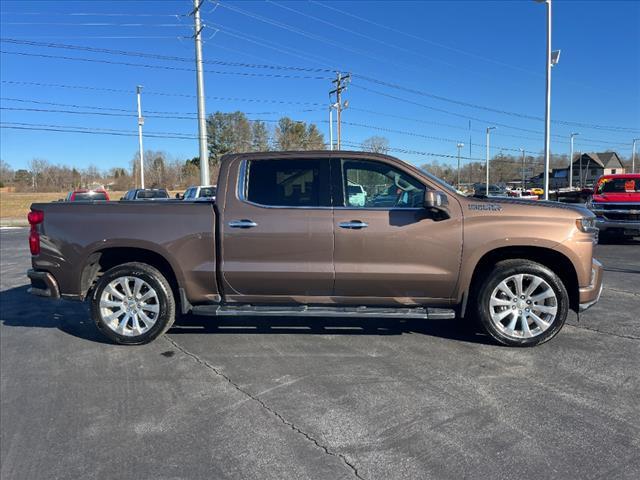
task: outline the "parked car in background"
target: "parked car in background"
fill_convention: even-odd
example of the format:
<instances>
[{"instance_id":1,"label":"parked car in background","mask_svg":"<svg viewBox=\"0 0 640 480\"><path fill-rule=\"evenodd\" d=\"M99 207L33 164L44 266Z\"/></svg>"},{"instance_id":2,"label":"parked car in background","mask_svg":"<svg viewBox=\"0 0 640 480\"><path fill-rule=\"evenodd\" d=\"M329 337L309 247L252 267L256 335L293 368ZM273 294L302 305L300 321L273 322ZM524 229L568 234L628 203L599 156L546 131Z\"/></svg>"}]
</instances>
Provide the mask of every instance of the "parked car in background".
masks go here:
<instances>
[{"instance_id":1,"label":"parked car in background","mask_svg":"<svg viewBox=\"0 0 640 480\"><path fill-rule=\"evenodd\" d=\"M476 198L460 196L453 187L417 167L386 155L340 151L237 153L221 157L217 201L35 203L31 206L29 243L32 256L31 294L88 301L97 327L113 341L127 345L150 342L169 329L177 314L225 315L330 316L440 319L471 316L497 341L511 346L533 346L553 338L563 326L569 309L584 310L598 301L602 287L602 265L592 257L596 232L594 215L584 207L542 203L503 198ZM394 197L385 207L372 208L373 193L364 204L348 195L348 182L355 177L364 190Z\"/></svg>"},{"instance_id":2,"label":"parked car in background","mask_svg":"<svg viewBox=\"0 0 640 480\"><path fill-rule=\"evenodd\" d=\"M587 201L587 206L596 216L596 222L601 234L622 237L640 236L640 174L611 174L601 176L595 184L591 198Z\"/></svg>"},{"instance_id":3,"label":"parked car in background","mask_svg":"<svg viewBox=\"0 0 640 480\"><path fill-rule=\"evenodd\" d=\"M217 191L217 185L210 185L208 186L194 186L190 187L182 194L180 196L176 196L176 198L185 199L185 200L201 198L215 199Z\"/></svg>"},{"instance_id":4,"label":"parked car in background","mask_svg":"<svg viewBox=\"0 0 640 480\"><path fill-rule=\"evenodd\" d=\"M137 200L164 200L170 198L168 193L166 189L150 188L152 189L132 189L128 191L120 200L128 200L132 201Z\"/></svg>"},{"instance_id":5,"label":"parked car in background","mask_svg":"<svg viewBox=\"0 0 640 480\"><path fill-rule=\"evenodd\" d=\"M491 197L495 196L499 197L503 197L507 196L506 188L493 184L489 184L489 196ZM475 183L474 186L474 196L486 196L486 183Z\"/></svg>"},{"instance_id":6,"label":"parked car in background","mask_svg":"<svg viewBox=\"0 0 640 480\"><path fill-rule=\"evenodd\" d=\"M347 191L349 199L350 204L360 206L365 206L366 202L367 195L363 187L360 185L350 181L348 181L347 186Z\"/></svg>"},{"instance_id":7,"label":"parked car in background","mask_svg":"<svg viewBox=\"0 0 640 480\"><path fill-rule=\"evenodd\" d=\"M534 187L529 189L531 195L536 195L540 196L544 195L544 191L542 188L536 187Z\"/></svg>"},{"instance_id":8,"label":"parked car in background","mask_svg":"<svg viewBox=\"0 0 640 480\"><path fill-rule=\"evenodd\" d=\"M86 189L80 189L71 192L70 191L65 200L66 201L87 201L102 200L109 201L110 199L107 191L103 189L90 190Z\"/></svg>"}]
</instances>

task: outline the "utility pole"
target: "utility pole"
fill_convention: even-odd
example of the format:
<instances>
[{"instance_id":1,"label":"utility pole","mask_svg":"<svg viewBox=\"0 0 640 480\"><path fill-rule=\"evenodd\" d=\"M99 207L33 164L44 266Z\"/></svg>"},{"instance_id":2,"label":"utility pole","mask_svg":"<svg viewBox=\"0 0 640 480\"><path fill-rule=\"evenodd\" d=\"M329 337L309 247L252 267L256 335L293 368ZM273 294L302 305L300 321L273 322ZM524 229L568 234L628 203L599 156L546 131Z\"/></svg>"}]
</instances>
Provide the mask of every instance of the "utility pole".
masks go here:
<instances>
[{"instance_id":1,"label":"utility pole","mask_svg":"<svg viewBox=\"0 0 640 480\"><path fill-rule=\"evenodd\" d=\"M552 52L552 0L534 0L537 2L546 4L547 35L546 54L546 88L545 111L545 128L544 169L544 200L548 200L549 196L549 181L550 159L550 132L551 88L551 67L559 62L560 51Z\"/></svg>"},{"instance_id":2,"label":"utility pole","mask_svg":"<svg viewBox=\"0 0 640 480\"><path fill-rule=\"evenodd\" d=\"M469 125L468 123L469 129L469 167L470 165L469 172L469 183L471 187L473 185L472 180L473 167L472 156L472 135L471 124L471 120L469 120Z\"/></svg>"},{"instance_id":3,"label":"utility pole","mask_svg":"<svg viewBox=\"0 0 640 480\"><path fill-rule=\"evenodd\" d=\"M143 86L138 84L137 89L137 97L138 119L138 132L139 146L140 168L140 185L143 190L145 188L144 181L144 160L143 141L143 137L142 128L144 124L144 118L142 117L141 102L141 93Z\"/></svg>"},{"instance_id":4,"label":"utility pole","mask_svg":"<svg viewBox=\"0 0 640 480\"><path fill-rule=\"evenodd\" d=\"M573 175L573 161L574 141L574 137L580 134L578 133L571 133L570 136L570 157L569 178L569 187L570 191L573 187L573 183L572 181Z\"/></svg>"},{"instance_id":5,"label":"utility pole","mask_svg":"<svg viewBox=\"0 0 640 480\"><path fill-rule=\"evenodd\" d=\"M458 143L457 146L458 159L457 168L457 187L459 191L460 189L460 185L461 181L460 176L461 172L460 159L461 148L463 148L465 144L461 143Z\"/></svg>"},{"instance_id":6,"label":"utility pole","mask_svg":"<svg viewBox=\"0 0 640 480\"><path fill-rule=\"evenodd\" d=\"M487 127L486 130L486 196L489 197L489 177L490 179L489 173L490 151L490 131L497 128L495 127Z\"/></svg>"},{"instance_id":7,"label":"utility pole","mask_svg":"<svg viewBox=\"0 0 640 480\"><path fill-rule=\"evenodd\" d=\"M580 185L580 189L582 189L584 185L583 186L583 181L582 162L582 156L581 152L578 152L580 157L580 168L579 177Z\"/></svg>"},{"instance_id":8,"label":"utility pole","mask_svg":"<svg viewBox=\"0 0 640 480\"><path fill-rule=\"evenodd\" d=\"M194 32L196 60L197 101L199 140L200 172L200 185L209 185L210 181L208 155L205 106L204 81L202 55L202 46L201 35L202 29L200 15L200 8L204 0L193 0L194 8L193 12L194 20Z\"/></svg>"},{"instance_id":9,"label":"utility pole","mask_svg":"<svg viewBox=\"0 0 640 480\"><path fill-rule=\"evenodd\" d=\"M524 194L524 192L526 187L525 184L525 149L523 148L521 148L522 156L522 188Z\"/></svg>"},{"instance_id":10,"label":"utility pole","mask_svg":"<svg viewBox=\"0 0 640 480\"><path fill-rule=\"evenodd\" d=\"M336 72L336 79L332 81L336 86L336 88L330 91L328 95L336 94L336 101L335 106L337 114L336 117L337 129L337 149L340 150L341 148L341 114L343 107L345 110L348 106L348 101L342 103L341 98L342 91L347 89L347 84L351 78L350 74L342 76L341 72Z\"/></svg>"},{"instance_id":11,"label":"utility pole","mask_svg":"<svg viewBox=\"0 0 640 480\"><path fill-rule=\"evenodd\" d=\"M634 140L633 138L632 157L632 172L630 173L635 173L635 168L636 148L636 143L640 138L635 138Z\"/></svg>"},{"instance_id":12,"label":"utility pole","mask_svg":"<svg viewBox=\"0 0 640 480\"><path fill-rule=\"evenodd\" d=\"M337 108L337 103L330 103L329 110L329 114L330 146L330 150L334 150L333 129L333 109Z\"/></svg>"}]
</instances>

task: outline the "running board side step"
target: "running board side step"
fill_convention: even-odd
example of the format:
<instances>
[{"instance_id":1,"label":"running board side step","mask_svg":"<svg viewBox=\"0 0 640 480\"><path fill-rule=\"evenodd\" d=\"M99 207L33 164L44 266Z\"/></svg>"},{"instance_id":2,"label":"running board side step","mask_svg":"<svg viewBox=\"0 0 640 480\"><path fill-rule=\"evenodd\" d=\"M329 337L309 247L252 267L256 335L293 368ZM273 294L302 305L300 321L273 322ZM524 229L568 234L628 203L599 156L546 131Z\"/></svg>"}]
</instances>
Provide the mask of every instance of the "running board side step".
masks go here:
<instances>
[{"instance_id":1,"label":"running board side step","mask_svg":"<svg viewBox=\"0 0 640 480\"><path fill-rule=\"evenodd\" d=\"M428 307L408 308L351 307L291 306L293 307L240 305L238 306L201 305L192 307L193 315L214 316L230 316L309 317L355 317L413 319L455 319L455 311L451 309L432 308Z\"/></svg>"}]
</instances>

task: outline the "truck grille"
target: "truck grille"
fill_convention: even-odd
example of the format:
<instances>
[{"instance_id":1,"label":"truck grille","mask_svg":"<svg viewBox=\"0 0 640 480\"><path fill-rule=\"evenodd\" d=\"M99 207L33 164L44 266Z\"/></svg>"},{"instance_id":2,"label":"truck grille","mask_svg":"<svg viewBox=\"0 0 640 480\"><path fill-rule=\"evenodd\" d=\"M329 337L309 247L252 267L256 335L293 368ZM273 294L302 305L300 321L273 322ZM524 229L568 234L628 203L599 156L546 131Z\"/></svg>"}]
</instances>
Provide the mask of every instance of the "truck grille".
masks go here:
<instances>
[{"instance_id":1,"label":"truck grille","mask_svg":"<svg viewBox=\"0 0 640 480\"><path fill-rule=\"evenodd\" d=\"M610 220L623 221L640 221L640 214L634 214L618 212L604 212L604 217Z\"/></svg>"}]
</instances>

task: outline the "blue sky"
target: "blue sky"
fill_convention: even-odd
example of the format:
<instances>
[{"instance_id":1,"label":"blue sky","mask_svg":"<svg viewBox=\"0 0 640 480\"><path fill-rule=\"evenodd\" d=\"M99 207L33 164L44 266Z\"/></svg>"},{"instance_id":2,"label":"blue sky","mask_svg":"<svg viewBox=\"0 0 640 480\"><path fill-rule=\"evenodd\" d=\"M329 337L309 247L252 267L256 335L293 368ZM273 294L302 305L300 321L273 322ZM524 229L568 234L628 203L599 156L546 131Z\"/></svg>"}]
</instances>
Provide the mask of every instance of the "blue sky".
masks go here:
<instances>
[{"instance_id":1,"label":"blue sky","mask_svg":"<svg viewBox=\"0 0 640 480\"><path fill-rule=\"evenodd\" d=\"M484 128L499 125L492 135L492 154L517 152L520 147L537 154L542 151L544 106L545 6L529 0L496 2L478 1L380 2L360 1L248 1L208 2L203 6L205 60L303 68L299 70L208 64L205 79L207 112L243 110L253 119L275 120L283 115L318 123L328 141L328 92L333 71L353 72L353 80L345 96L351 104L344 114L343 140L357 143L372 135L386 135L392 147L442 155L456 155L456 141L464 142L467 157L471 117L472 158L484 158ZM197 132L193 63L2 42L1 63L2 123L29 128L31 124L136 132L135 85L143 84L143 110L148 112L144 131L194 136ZM560 64L553 69L552 120L559 122L552 125L552 153L568 153L570 132L579 132L575 150L600 151L611 148L628 158L633 138L640 135L640 2L553 0L553 48L562 50ZM2 38L91 47L193 58L191 1L2 1ZM33 157L84 168L92 163L102 169L128 165L137 150L137 137L1 129L1 157L15 168L24 168ZM145 148L164 151L179 159L197 155L197 139L146 137ZM450 162L446 157L396 153L401 157L418 164L430 161ZM44 57L32 54L150 65L154 68ZM93 115L33 110L54 110L119 114ZM66 88L34 84L60 84L80 88Z\"/></svg>"}]
</instances>

